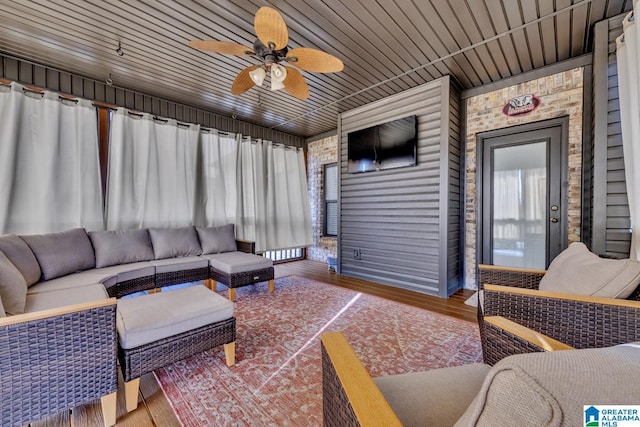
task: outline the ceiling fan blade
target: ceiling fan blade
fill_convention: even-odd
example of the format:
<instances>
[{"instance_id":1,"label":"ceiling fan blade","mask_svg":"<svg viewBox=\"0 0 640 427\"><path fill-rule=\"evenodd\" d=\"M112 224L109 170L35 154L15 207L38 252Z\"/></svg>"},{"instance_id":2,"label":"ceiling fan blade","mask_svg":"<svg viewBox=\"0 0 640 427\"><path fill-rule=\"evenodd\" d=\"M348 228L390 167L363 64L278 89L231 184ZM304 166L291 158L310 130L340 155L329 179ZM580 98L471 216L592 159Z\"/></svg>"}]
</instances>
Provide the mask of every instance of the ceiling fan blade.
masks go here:
<instances>
[{"instance_id":1,"label":"ceiling fan blade","mask_svg":"<svg viewBox=\"0 0 640 427\"><path fill-rule=\"evenodd\" d=\"M252 49L243 45L231 42L207 40L193 40L188 43L190 47L222 54L235 55L245 55L253 53Z\"/></svg>"},{"instance_id":2,"label":"ceiling fan blade","mask_svg":"<svg viewBox=\"0 0 640 427\"><path fill-rule=\"evenodd\" d=\"M252 65L239 72L234 81L231 88L231 93L234 95L239 95L247 91L252 88L255 84L249 75L250 72L260 67L260 65Z\"/></svg>"},{"instance_id":3,"label":"ceiling fan blade","mask_svg":"<svg viewBox=\"0 0 640 427\"><path fill-rule=\"evenodd\" d=\"M287 75L283 82L284 88L286 92L295 97L299 99L303 100L309 97L309 89L307 84L304 78L300 72L294 68L290 67L286 67L287 71Z\"/></svg>"},{"instance_id":4,"label":"ceiling fan blade","mask_svg":"<svg viewBox=\"0 0 640 427\"><path fill-rule=\"evenodd\" d=\"M335 72L339 72L343 70L344 66L343 62L334 56L322 51L315 49L303 47L295 48L289 51L286 58L290 63L303 70L311 72L319 72L324 73ZM292 57L298 58L295 62Z\"/></svg>"},{"instance_id":5,"label":"ceiling fan blade","mask_svg":"<svg viewBox=\"0 0 640 427\"><path fill-rule=\"evenodd\" d=\"M255 16L254 25L257 37L265 46L269 46L269 42L275 45L274 49L279 50L285 48L288 43L288 32L286 24L280 13L274 9L264 6L259 9Z\"/></svg>"}]
</instances>

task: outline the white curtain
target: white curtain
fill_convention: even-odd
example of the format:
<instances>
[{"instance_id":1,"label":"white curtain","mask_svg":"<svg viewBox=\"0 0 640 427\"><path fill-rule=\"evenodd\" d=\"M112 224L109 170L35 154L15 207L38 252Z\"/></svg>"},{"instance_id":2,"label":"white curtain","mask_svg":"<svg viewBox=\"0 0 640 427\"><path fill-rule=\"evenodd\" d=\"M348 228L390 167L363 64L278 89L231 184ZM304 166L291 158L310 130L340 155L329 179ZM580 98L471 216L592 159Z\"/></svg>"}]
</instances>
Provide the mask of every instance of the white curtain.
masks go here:
<instances>
[{"instance_id":1,"label":"white curtain","mask_svg":"<svg viewBox=\"0 0 640 427\"><path fill-rule=\"evenodd\" d=\"M254 241L258 252L277 248L271 246L267 241L266 219L267 207L266 183L268 178L268 173L266 160L267 152L271 146L269 142L264 143L259 139L252 139L238 134L236 138L239 145L237 164L237 194L236 221L236 238Z\"/></svg>"},{"instance_id":2,"label":"white curtain","mask_svg":"<svg viewBox=\"0 0 640 427\"><path fill-rule=\"evenodd\" d=\"M624 33L617 40L617 57L619 94L626 183L630 214L632 232L630 258L639 259L640 255L640 195L640 89L639 85L640 75L640 37L634 17L640 16L640 0L634 0L634 11L627 16L623 22Z\"/></svg>"},{"instance_id":3,"label":"white curtain","mask_svg":"<svg viewBox=\"0 0 640 427\"><path fill-rule=\"evenodd\" d=\"M42 95L24 91L21 85L13 83L9 86L0 86L0 234L13 233L45 233L65 230L76 227L84 227L89 230L103 229L102 196L98 150L98 131L96 110L90 101L79 99L75 102L61 100L57 93L47 92Z\"/></svg>"},{"instance_id":4,"label":"white curtain","mask_svg":"<svg viewBox=\"0 0 640 427\"><path fill-rule=\"evenodd\" d=\"M545 228L546 196L546 168L529 168L520 170L503 170L494 172L494 182L493 195L494 199L493 214L493 228L494 238L509 240L523 240L527 235L544 233Z\"/></svg>"},{"instance_id":5,"label":"white curtain","mask_svg":"<svg viewBox=\"0 0 640 427\"><path fill-rule=\"evenodd\" d=\"M200 140L198 146L199 154L196 189L197 198L194 224L201 226L217 226L236 222L237 202L238 197L237 188L237 165L239 145L234 134L221 133L215 130L207 131L203 130L200 134Z\"/></svg>"},{"instance_id":6,"label":"white curtain","mask_svg":"<svg viewBox=\"0 0 640 427\"><path fill-rule=\"evenodd\" d=\"M310 206L308 195L304 155L303 151L295 148L279 145L271 148L268 153L268 175L266 228L268 245L272 248L283 249L309 246L312 242L312 230Z\"/></svg>"},{"instance_id":7,"label":"white curtain","mask_svg":"<svg viewBox=\"0 0 640 427\"><path fill-rule=\"evenodd\" d=\"M229 136L214 131L201 133L199 153L199 181L197 185L198 207L194 222L199 225L221 225L227 223L236 223L236 238L254 241L258 252L307 246L312 243L312 228L304 156L302 150L240 135Z\"/></svg>"},{"instance_id":8,"label":"white curtain","mask_svg":"<svg viewBox=\"0 0 640 427\"><path fill-rule=\"evenodd\" d=\"M171 227L188 225L192 223L194 215L197 155L199 126L178 124L175 120L157 119L148 114L136 115L129 113L127 109L120 108L113 114L110 131L109 164L106 211L107 229L122 229L152 227Z\"/></svg>"}]
</instances>

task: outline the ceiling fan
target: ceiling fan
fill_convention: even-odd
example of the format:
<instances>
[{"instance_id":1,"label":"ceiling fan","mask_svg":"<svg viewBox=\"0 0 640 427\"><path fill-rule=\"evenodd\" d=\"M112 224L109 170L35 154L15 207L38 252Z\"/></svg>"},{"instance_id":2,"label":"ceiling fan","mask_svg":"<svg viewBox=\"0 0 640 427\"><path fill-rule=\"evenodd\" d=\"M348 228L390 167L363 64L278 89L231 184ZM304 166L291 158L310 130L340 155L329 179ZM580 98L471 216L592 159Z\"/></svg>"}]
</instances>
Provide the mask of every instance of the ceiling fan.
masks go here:
<instances>
[{"instance_id":1,"label":"ceiling fan","mask_svg":"<svg viewBox=\"0 0 640 427\"><path fill-rule=\"evenodd\" d=\"M287 62L304 71L325 73L342 71L344 66L341 60L325 52L315 49L303 47L288 49L288 30L283 18L275 9L266 6L260 8L255 16L254 26L257 37L252 49L240 44L232 42L208 40L193 40L188 43L190 47L222 54L235 55L250 55L258 57L263 63L258 65L252 65L240 71L232 84L231 91L233 95L239 95L249 90L255 85L261 86L269 71L271 79L271 90L283 89L293 96L299 99L306 99L309 95L309 88L302 74L295 68L282 65L281 62Z\"/></svg>"}]
</instances>

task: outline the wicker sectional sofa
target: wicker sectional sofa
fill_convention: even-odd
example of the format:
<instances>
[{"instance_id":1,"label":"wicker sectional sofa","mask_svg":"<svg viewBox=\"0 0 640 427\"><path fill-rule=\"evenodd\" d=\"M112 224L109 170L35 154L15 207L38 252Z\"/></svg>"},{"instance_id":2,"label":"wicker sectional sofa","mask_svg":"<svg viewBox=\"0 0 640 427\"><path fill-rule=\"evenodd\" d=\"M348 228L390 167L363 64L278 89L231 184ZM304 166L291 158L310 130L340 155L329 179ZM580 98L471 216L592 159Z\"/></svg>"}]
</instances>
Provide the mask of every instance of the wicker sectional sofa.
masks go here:
<instances>
[{"instance_id":1,"label":"wicker sectional sofa","mask_svg":"<svg viewBox=\"0 0 640 427\"><path fill-rule=\"evenodd\" d=\"M135 292L169 285L218 277L221 272L211 267L217 254L228 257L230 253L241 252L255 262L256 282L268 279L273 290L273 267L270 260L253 254L254 244L235 240L233 223L219 227L189 227L87 232L81 228L41 235L0 235L0 418L2 426L23 425L63 410L101 398L105 425L114 425L117 383L116 367L118 340L116 329L117 298ZM223 268L229 272L240 272L243 278L251 268L242 255L238 255L243 262Z\"/></svg>"}]
</instances>

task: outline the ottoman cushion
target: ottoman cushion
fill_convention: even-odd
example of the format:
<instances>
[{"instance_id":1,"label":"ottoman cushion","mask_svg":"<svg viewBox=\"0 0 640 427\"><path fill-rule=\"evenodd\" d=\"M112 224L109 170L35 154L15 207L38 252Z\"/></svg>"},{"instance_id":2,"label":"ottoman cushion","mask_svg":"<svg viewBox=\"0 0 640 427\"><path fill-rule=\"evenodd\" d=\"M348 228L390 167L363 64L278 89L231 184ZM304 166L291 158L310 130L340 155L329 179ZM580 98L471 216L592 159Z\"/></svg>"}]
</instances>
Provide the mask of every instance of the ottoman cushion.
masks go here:
<instances>
[{"instance_id":1,"label":"ottoman cushion","mask_svg":"<svg viewBox=\"0 0 640 427\"><path fill-rule=\"evenodd\" d=\"M234 314L234 304L202 285L197 285L171 291L118 300L117 317L116 322L121 348L128 349L137 347L201 327L210 324L232 318Z\"/></svg>"},{"instance_id":2,"label":"ottoman cushion","mask_svg":"<svg viewBox=\"0 0 640 427\"><path fill-rule=\"evenodd\" d=\"M223 253L210 255L202 255L209 259L210 266L215 269L227 274L233 274L246 272L265 269L273 267L273 262L269 259L258 255L241 252L227 252Z\"/></svg>"}]
</instances>

